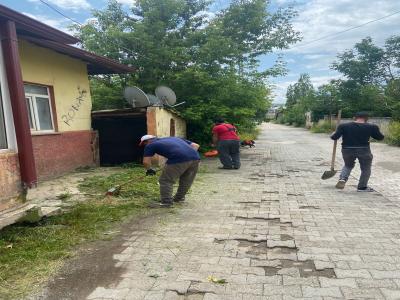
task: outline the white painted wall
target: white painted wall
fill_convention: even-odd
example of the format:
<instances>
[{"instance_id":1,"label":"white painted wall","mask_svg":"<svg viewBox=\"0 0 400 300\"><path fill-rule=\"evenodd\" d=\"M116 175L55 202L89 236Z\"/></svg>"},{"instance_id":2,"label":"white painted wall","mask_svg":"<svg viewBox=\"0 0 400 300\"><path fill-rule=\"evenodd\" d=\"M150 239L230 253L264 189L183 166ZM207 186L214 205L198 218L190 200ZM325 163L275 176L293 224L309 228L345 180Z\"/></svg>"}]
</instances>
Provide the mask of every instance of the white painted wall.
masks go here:
<instances>
[{"instance_id":1,"label":"white painted wall","mask_svg":"<svg viewBox=\"0 0 400 300\"><path fill-rule=\"evenodd\" d=\"M17 147L15 131L14 122L13 118L10 98L7 79L3 53L1 45L0 46L0 77L1 93L1 97L3 101L3 107L5 118L5 123L7 136L8 146L9 150L0 150L1 151L7 151L12 150L16 152L17 151Z\"/></svg>"}]
</instances>

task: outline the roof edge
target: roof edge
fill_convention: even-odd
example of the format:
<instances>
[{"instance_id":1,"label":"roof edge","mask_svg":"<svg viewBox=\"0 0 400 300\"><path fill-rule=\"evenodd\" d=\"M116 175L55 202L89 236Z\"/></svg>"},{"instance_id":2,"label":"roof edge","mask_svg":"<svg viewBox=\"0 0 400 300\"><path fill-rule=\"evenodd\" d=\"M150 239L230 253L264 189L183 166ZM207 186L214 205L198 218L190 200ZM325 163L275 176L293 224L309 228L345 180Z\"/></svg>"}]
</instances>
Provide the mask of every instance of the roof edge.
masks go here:
<instances>
[{"instance_id":1,"label":"roof edge","mask_svg":"<svg viewBox=\"0 0 400 300\"><path fill-rule=\"evenodd\" d=\"M62 31L45 24L26 15L18 12L0 4L0 16L6 19L11 20L15 22L18 29L22 29L39 35L44 38L66 44L74 44L79 42L80 40L77 38Z\"/></svg>"}]
</instances>

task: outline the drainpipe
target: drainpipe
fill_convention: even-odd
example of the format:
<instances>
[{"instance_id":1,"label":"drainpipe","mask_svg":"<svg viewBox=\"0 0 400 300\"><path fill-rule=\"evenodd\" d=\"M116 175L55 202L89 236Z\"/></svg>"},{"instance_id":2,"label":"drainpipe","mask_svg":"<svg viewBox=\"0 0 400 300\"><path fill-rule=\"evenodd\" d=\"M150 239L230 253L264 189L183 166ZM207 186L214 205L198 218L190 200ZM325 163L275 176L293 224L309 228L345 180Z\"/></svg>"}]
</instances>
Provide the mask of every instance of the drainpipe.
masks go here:
<instances>
[{"instance_id":1,"label":"drainpipe","mask_svg":"<svg viewBox=\"0 0 400 300\"><path fill-rule=\"evenodd\" d=\"M7 77L16 135L17 141L20 170L22 184L24 189L30 188L36 186L37 180L32 141L24 90L24 86L22 76L19 57L18 43L15 22L8 20L0 23L1 44L4 56L4 61Z\"/></svg>"}]
</instances>

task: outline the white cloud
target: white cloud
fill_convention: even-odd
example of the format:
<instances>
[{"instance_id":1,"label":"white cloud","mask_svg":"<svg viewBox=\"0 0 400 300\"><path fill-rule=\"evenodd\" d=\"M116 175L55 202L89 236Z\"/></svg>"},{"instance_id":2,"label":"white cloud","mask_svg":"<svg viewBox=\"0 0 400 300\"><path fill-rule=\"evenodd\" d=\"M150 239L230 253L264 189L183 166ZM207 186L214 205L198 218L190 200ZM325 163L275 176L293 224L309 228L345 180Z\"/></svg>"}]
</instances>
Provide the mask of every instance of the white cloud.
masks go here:
<instances>
[{"instance_id":1,"label":"white cloud","mask_svg":"<svg viewBox=\"0 0 400 300\"><path fill-rule=\"evenodd\" d=\"M48 3L59 7L68 10L72 10L77 11L81 9L90 9L91 7L90 3L86 0L47 0ZM39 2L39 0L29 0L27 1L34 2Z\"/></svg>"},{"instance_id":2,"label":"white cloud","mask_svg":"<svg viewBox=\"0 0 400 300\"><path fill-rule=\"evenodd\" d=\"M41 15L34 15L29 13L23 12L23 14L27 16L43 23L57 29L65 32L69 34L71 34L67 27L70 23L69 21L63 18L55 19L47 17L49 16Z\"/></svg>"},{"instance_id":3,"label":"white cloud","mask_svg":"<svg viewBox=\"0 0 400 300\"><path fill-rule=\"evenodd\" d=\"M339 52L353 48L354 44L367 36L371 36L376 44L383 45L384 41L392 35L399 34L398 27L400 20L400 15L395 15L386 19L366 25L339 35L334 36L303 46L302 45L314 40L388 15L400 9L399 1L391 0L376 0L370 3L364 0L286 0L273 0L279 5L289 5L293 3L299 14L293 22L294 28L302 33L303 40L288 50L284 51L284 55L297 62L290 64L291 70L290 76L274 80L278 85L276 89L277 101L282 102L288 85L293 81L292 74L309 73L313 83L316 87L340 76L337 72L330 70L330 66Z\"/></svg>"},{"instance_id":4,"label":"white cloud","mask_svg":"<svg viewBox=\"0 0 400 300\"><path fill-rule=\"evenodd\" d=\"M294 27L302 33L303 37L303 41L294 46L290 52L295 53L317 53L321 52L334 53L352 47L354 43L369 35L373 37L378 43L382 43L385 37L398 32L396 24L400 21L400 15L394 16L375 23L369 24L357 29L310 44L302 47L301 45L322 37L328 35L353 27L390 14L399 9L399 5L396 1L388 0L378 0L374 1L374 5L366 5L365 0L309 0L304 5L296 7L299 11L299 15L294 22Z\"/></svg>"},{"instance_id":5,"label":"white cloud","mask_svg":"<svg viewBox=\"0 0 400 300\"><path fill-rule=\"evenodd\" d=\"M137 1L135 0L117 0L118 3L119 1L119 3L131 6L132 5Z\"/></svg>"}]
</instances>

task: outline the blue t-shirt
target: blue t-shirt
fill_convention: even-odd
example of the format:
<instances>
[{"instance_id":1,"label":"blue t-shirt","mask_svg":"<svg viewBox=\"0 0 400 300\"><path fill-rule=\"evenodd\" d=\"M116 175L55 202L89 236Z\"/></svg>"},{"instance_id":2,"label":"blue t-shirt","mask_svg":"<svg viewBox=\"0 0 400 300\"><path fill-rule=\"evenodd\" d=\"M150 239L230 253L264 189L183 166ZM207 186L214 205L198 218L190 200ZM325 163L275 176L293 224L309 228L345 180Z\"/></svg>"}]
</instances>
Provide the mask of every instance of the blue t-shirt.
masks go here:
<instances>
[{"instance_id":1,"label":"blue t-shirt","mask_svg":"<svg viewBox=\"0 0 400 300\"><path fill-rule=\"evenodd\" d=\"M195 160L201 160L198 152L189 145L193 142L175 137L167 137L165 138L157 138L156 140L145 146L144 151L144 157L151 157L156 154L160 155L168 159L167 164L175 164Z\"/></svg>"}]
</instances>

